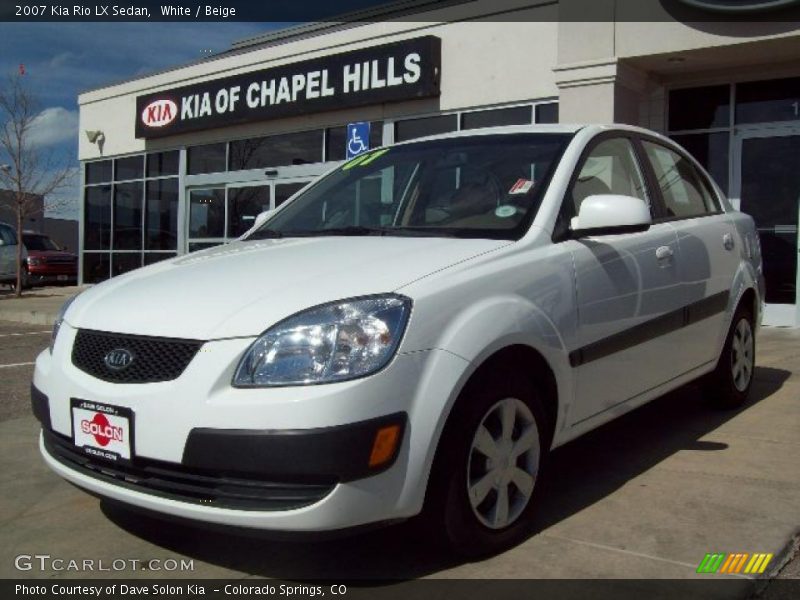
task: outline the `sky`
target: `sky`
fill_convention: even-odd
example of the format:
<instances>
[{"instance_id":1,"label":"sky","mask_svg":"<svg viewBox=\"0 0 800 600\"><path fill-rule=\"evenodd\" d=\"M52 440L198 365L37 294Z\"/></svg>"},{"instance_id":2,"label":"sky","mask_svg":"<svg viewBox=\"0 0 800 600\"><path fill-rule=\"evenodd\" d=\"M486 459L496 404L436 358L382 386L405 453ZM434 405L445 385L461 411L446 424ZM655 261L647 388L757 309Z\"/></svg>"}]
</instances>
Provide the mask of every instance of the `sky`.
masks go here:
<instances>
[{"instance_id":1,"label":"sky","mask_svg":"<svg viewBox=\"0 0 800 600\"><path fill-rule=\"evenodd\" d=\"M171 23L0 23L0 86L8 76L19 73L20 64L24 65L26 81L39 99L40 111L30 138L60 161L77 165L78 115L77 96L80 92L107 84L190 62L203 57L208 51L217 52L227 49L233 41L289 25L285 23ZM57 209L47 211L47 216L78 219L79 193L77 179L49 202L59 205Z\"/></svg>"}]
</instances>

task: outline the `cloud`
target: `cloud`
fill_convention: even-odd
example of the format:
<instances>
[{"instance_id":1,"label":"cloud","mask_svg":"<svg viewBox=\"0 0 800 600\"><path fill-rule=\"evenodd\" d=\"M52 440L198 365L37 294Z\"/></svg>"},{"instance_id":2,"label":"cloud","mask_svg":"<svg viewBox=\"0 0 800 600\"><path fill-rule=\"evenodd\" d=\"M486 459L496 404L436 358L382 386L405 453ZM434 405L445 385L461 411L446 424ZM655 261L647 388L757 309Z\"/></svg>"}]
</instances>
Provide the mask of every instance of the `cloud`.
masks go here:
<instances>
[{"instance_id":1,"label":"cloud","mask_svg":"<svg viewBox=\"0 0 800 600\"><path fill-rule=\"evenodd\" d=\"M75 139L78 133L78 111L70 111L62 107L50 107L41 111L32 122L29 137L29 144L37 146L51 146Z\"/></svg>"}]
</instances>

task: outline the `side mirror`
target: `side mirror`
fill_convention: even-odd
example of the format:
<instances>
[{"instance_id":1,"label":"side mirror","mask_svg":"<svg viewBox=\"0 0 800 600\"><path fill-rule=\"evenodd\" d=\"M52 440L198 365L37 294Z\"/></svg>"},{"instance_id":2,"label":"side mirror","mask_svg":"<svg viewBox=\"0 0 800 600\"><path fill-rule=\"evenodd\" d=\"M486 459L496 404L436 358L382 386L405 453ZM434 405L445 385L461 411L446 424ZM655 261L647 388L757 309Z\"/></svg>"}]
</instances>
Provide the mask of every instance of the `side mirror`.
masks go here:
<instances>
[{"instance_id":1,"label":"side mirror","mask_svg":"<svg viewBox=\"0 0 800 600\"><path fill-rule=\"evenodd\" d=\"M646 231L651 226L651 217L648 205L641 199L629 196L613 194L589 195L581 204L578 216L572 219L571 226L573 237L577 237L618 234Z\"/></svg>"}]
</instances>

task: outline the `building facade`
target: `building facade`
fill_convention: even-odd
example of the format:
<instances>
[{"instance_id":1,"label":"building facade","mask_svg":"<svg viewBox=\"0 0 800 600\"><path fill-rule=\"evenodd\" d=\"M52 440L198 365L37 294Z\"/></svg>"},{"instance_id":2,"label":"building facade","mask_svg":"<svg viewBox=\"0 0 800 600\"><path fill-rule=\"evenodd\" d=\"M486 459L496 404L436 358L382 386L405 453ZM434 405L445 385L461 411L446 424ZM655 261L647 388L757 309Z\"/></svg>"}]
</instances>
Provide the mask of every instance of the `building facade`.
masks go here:
<instances>
[{"instance_id":1,"label":"building facade","mask_svg":"<svg viewBox=\"0 0 800 600\"><path fill-rule=\"evenodd\" d=\"M693 19L704 12L687 0L596 0L590 20L580 12L586 4L578 0L510 0L490 3L469 3L441 14L429 9L417 20L385 14L379 22L306 25L239 42L228 51L193 64L84 93L79 96L83 199L80 223L81 279L85 283L97 282L146 264L234 239L249 228L260 211L275 207L313 179L347 158L349 152L438 133L506 124L610 122L632 123L667 133L685 146L706 166L735 206L753 215L760 229L767 282L767 323L800 325L798 298L798 224L800 181L800 24L775 13L775 21ZM647 3L649 20L636 20Z\"/></svg>"}]
</instances>

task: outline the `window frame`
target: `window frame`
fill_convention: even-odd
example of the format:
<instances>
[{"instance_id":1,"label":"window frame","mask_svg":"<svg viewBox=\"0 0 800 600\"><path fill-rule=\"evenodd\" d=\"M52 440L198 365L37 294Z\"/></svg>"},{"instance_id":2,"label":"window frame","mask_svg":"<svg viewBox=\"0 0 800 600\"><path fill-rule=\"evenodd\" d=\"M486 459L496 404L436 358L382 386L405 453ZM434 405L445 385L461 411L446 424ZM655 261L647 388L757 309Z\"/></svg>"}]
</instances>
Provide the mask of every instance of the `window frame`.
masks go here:
<instances>
[{"instance_id":1,"label":"window frame","mask_svg":"<svg viewBox=\"0 0 800 600\"><path fill-rule=\"evenodd\" d=\"M699 162L688 152L671 140L665 140L658 137L645 134L637 134L634 140L642 159L652 192L653 204L658 206L658 214L653 219L653 224L687 220L710 217L724 214L723 203L716 185L714 185L713 180ZM692 166L709 193L715 210L701 214L682 216L671 216L667 214L667 206L654 169L651 164L643 144L645 141L672 151L685 160Z\"/></svg>"},{"instance_id":2,"label":"window frame","mask_svg":"<svg viewBox=\"0 0 800 600\"><path fill-rule=\"evenodd\" d=\"M573 188L587 159L598 145L607 141L617 139L625 139L630 143L633 154L643 180L647 204L649 208L652 223L656 223L660 213L661 207L659 206L660 194L656 194L652 184L653 181L640 143L634 131L616 130L599 132L584 147L574 168L559 207L551 239L554 244L574 239L571 233L569 222L565 222L563 215L565 203L572 200L571 196Z\"/></svg>"}]
</instances>

